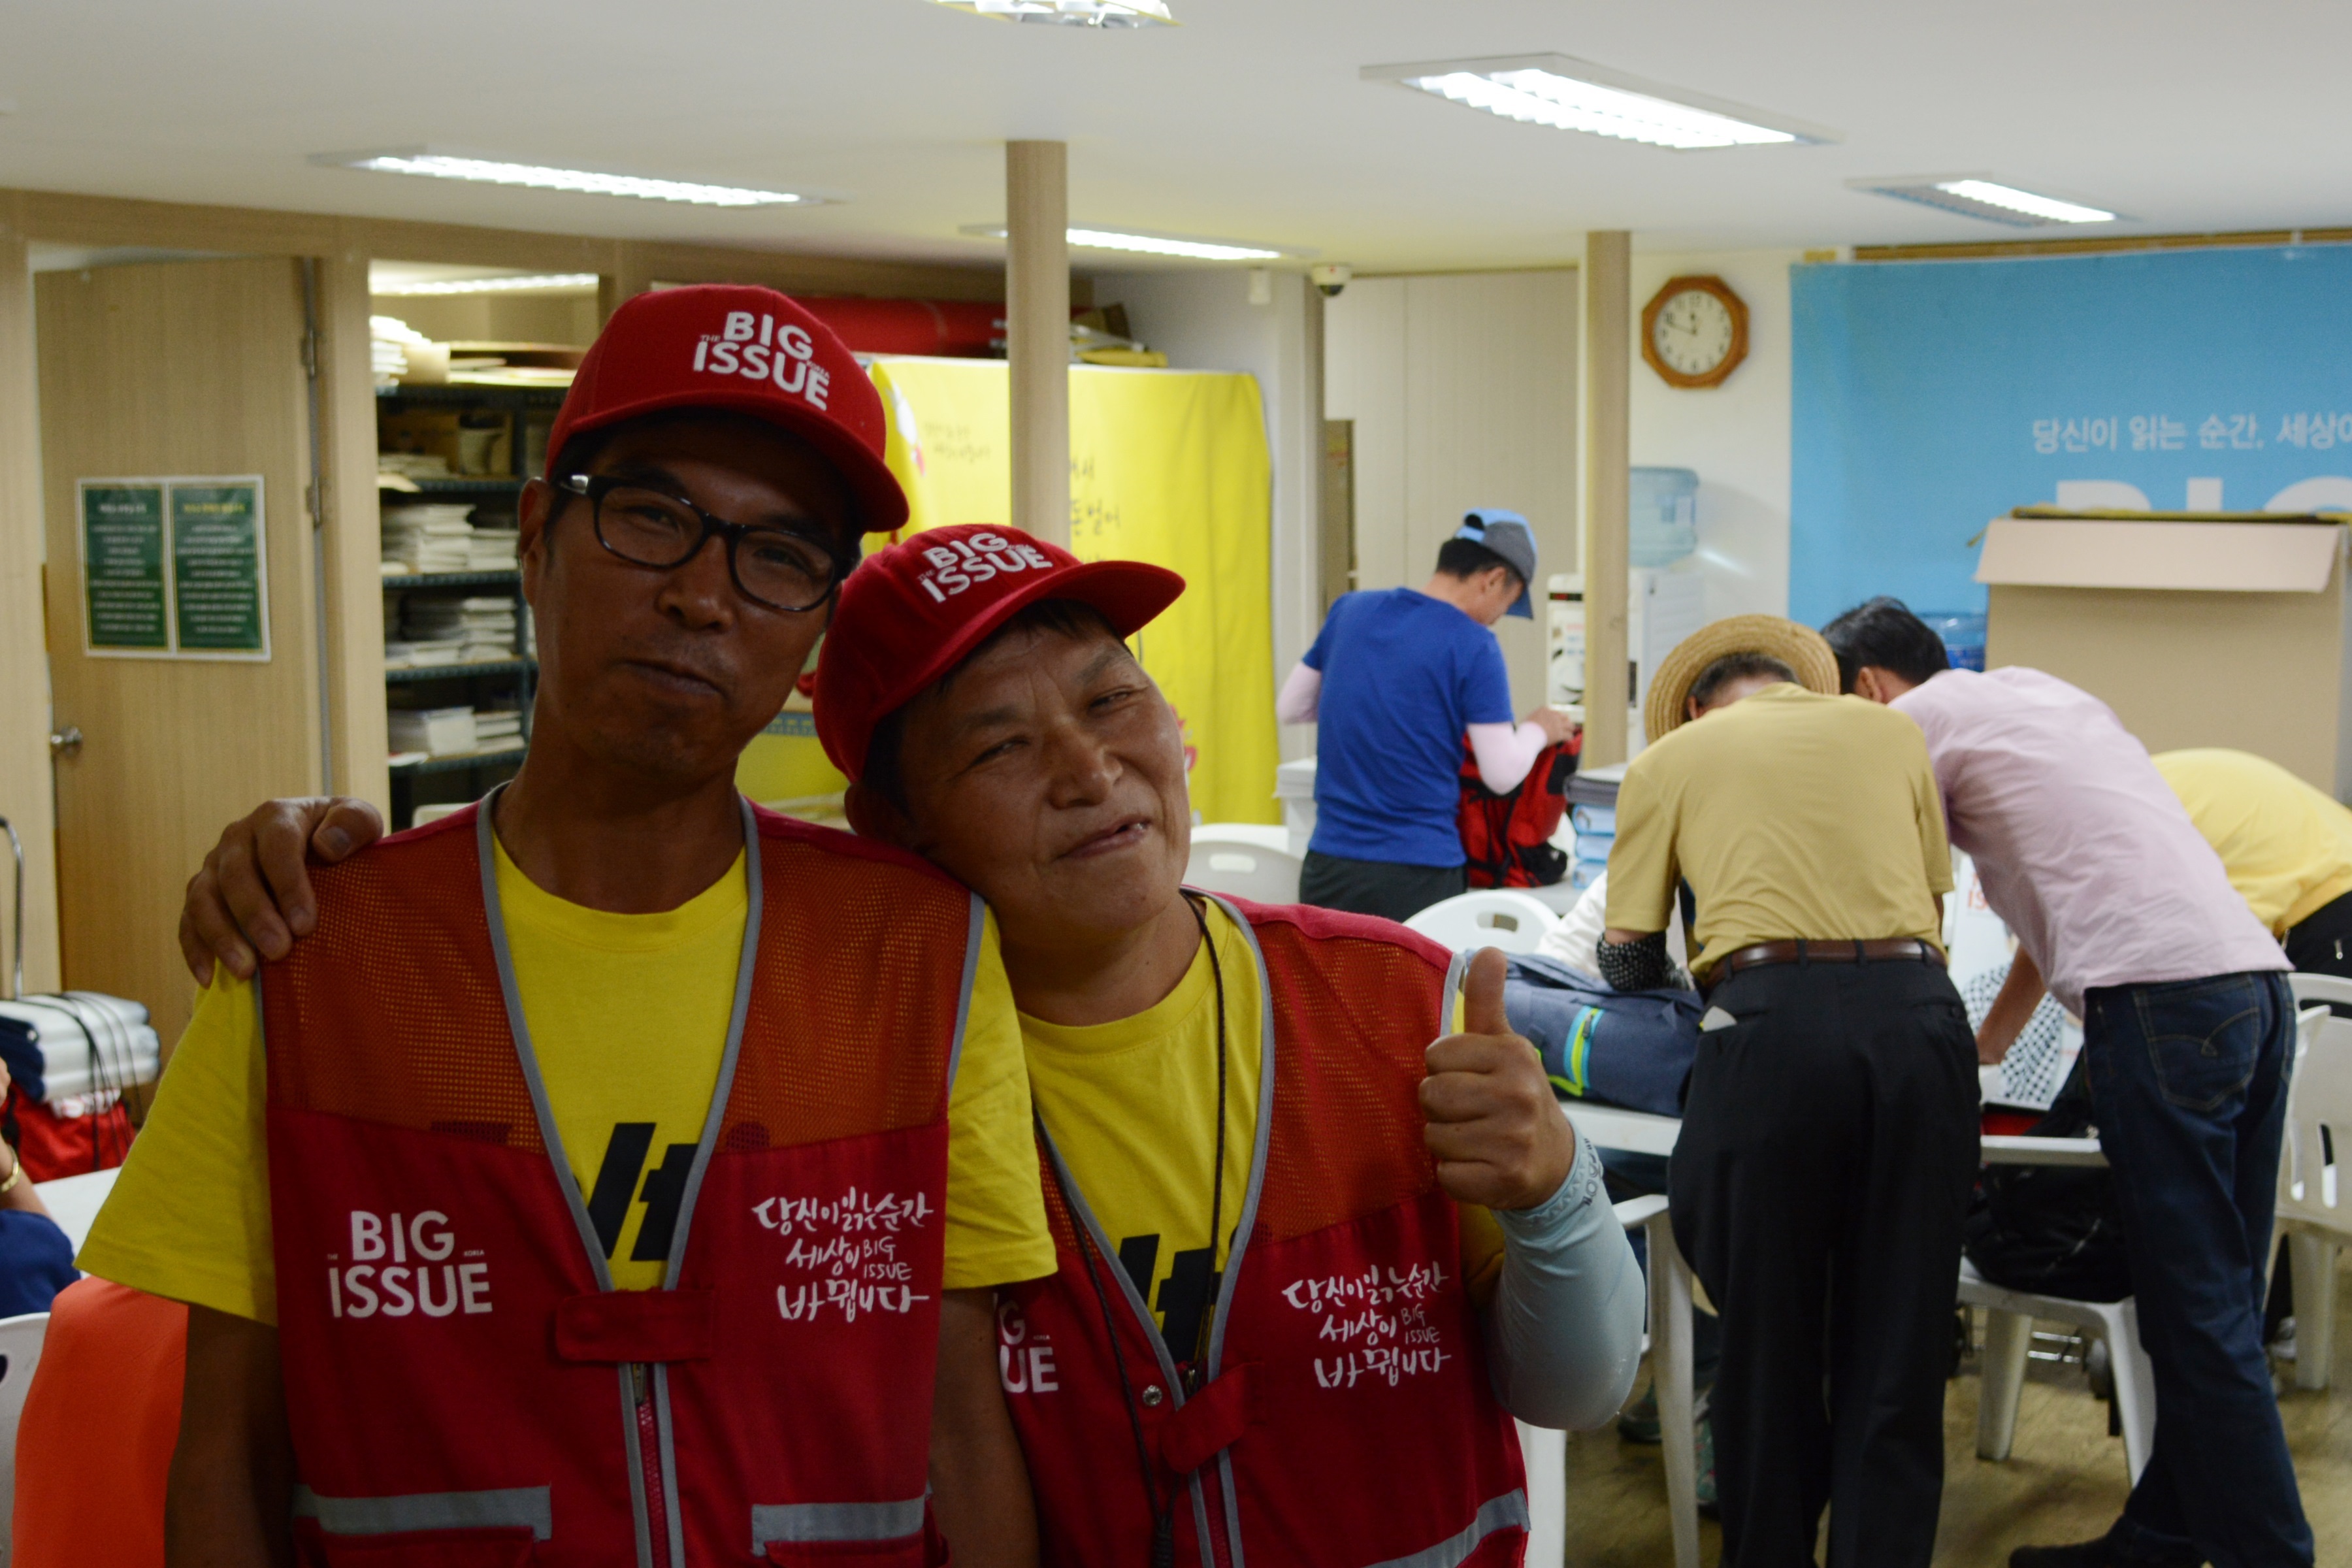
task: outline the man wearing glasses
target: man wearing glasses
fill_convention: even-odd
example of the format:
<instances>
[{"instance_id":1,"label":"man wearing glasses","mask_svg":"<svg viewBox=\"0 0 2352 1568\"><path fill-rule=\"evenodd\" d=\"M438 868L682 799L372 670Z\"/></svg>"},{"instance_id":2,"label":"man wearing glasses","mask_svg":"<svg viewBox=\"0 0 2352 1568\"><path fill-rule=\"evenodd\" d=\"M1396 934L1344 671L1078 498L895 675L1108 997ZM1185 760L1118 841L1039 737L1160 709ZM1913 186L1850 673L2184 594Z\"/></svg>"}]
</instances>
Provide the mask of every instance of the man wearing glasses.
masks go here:
<instances>
[{"instance_id":1,"label":"man wearing glasses","mask_svg":"<svg viewBox=\"0 0 2352 1568\"><path fill-rule=\"evenodd\" d=\"M173 1565L284 1562L289 1527L306 1560L634 1563L646 1568L793 1552L940 1562L926 1494L963 1563L1025 1562L1034 1549L1027 1488L998 1385L990 1288L1052 1273L1017 1022L992 921L975 897L909 856L751 810L734 790L736 758L791 692L866 532L902 522L906 503L883 464L880 402L839 340L781 294L732 287L670 289L624 304L583 363L520 513L524 585L538 617L541 673L531 749L516 780L480 806L322 869L295 928L253 925L268 967L241 948L207 989L81 1263L93 1273L191 1305L185 1394L169 1492L168 1555Z\"/></svg>"}]
</instances>

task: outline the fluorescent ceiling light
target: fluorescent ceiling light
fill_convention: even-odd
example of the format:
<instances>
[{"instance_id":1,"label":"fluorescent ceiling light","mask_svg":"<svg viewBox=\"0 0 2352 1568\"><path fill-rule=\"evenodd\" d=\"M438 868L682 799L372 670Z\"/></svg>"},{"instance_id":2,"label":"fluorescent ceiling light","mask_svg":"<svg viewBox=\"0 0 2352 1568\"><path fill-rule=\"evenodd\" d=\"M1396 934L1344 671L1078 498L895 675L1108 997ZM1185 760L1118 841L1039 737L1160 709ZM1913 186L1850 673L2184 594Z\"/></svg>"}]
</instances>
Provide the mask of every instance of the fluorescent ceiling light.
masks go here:
<instances>
[{"instance_id":1,"label":"fluorescent ceiling light","mask_svg":"<svg viewBox=\"0 0 2352 1568\"><path fill-rule=\"evenodd\" d=\"M389 283L380 288L372 287L371 292L381 297L448 296L517 291L570 291L594 290L600 279L593 273L502 276Z\"/></svg>"},{"instance_id":2,"label":"fluorescent ceiling light","mask_svg":"<svg viewBox=\"0 0 2352 1568\"><path fill-rule=\"evenodd\" d=\"M810 204L822 199L812 195L551 167L440 153L413 148L368 153L319 155L310 161L319 164L446 179L727 207Z\"/></svg>"},{"instance_id":3,"label":"fluorescent ceiling light","mask_svg":"<svg viewBox=\"0 0 2352 1568\"><path fill-rule=\"evenodd\" d=\"M1268 260L1310 258L1319 253L1312 248L1271 246L1249 242L1171 236L1083 225L1070 226L1066 231L1067 242L1074 247L1216 261ZM1006 235L1005 225L966 225L959 232L975 237L1003 239Z\"/></svg>"},{"instance_id":4,"label":"fluorescent ceiling light","mask_svg":"<svg viewBox=\"0 0 2352 1568\"><path fill-rule=\"evenodd\" d=\"M1836 142L1841 138L1832 131L1643 79L1567 56L1549 54L1367 67L1359 73L1362 79L1392 82L1508 119L1679 150Z\"/></svg>"},{"instance_id":5,"label":"fluorescent ceiling light","mask_svg":"<svg viewBox=\"0 0 2352 1568\"><path fill-rule=\"evenodd\" d=\"M940 4L981 16L1024 23L1105 28L1133 28L1176 25L1164 0L936 0Z\"/></svg>"},{"instance_id":6,"label":"fluorescent ceiling light","mask_svg":"<svg viewBox=\"0 0 2352 1568\"><path fill-rule=\"evenodd\" d=\"M1848 186L2013 226L2036 227L2054 224L2087 224L2116 221L2120 215L2105 209L2025 190L1979 176L1910 176L1848 180Z\"/></svg>"}]
</instances>

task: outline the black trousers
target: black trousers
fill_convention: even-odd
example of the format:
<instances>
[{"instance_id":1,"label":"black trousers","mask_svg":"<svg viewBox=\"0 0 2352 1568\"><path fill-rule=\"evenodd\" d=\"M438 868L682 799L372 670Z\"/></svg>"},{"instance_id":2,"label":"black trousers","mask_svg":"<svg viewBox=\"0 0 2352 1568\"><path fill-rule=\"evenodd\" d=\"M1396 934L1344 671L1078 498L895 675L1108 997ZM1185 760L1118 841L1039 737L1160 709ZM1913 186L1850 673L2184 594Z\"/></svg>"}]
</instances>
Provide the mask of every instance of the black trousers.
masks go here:
<instances>
[{"instance_id":1,"label":"black trousers","mask_svg":"<svg viewBox=\"0 0 2352 1568\"><path fill-rule=\"evenodd\" d=\"M1703 1033L1669 1178L1675 1237L1720 1313L1724 1347L1711 1406L1726 1568L1811 1568L1822 1510L1830 1506L1830 1568L1927 1568L1932 1556L1944 1467L1942 1405L1950 1363L1961 1232L1979 1151L1976 1056L1964 1009L1943 967L1910 961L1759 966L1729 976L1709 999L1738 1022Z\"/></svg>"},{"instance_id":2,"label":"black trousers","mask_svg":"<svg viewBox=\"0 0 2352 1568\"><path fill-rule=\"evenodd\" d=\"M2288 930L2284 945L2294 971L2352 977L2352 894L2346 894L2327 903Z\"/></svg>"},{"instance_id":3,"label":"black trousers","mask_svg":"<svg viewBox=\"0 0 2352 1568\"><path fill-rule=\"evenodd\" d=\"M1305 857L1300 883L1300 902L1402 922L1426 907L1466 891L1466 868L1463 866L1442 868L1332 857L1310 849Z\"/></svg>"}]
</instances>

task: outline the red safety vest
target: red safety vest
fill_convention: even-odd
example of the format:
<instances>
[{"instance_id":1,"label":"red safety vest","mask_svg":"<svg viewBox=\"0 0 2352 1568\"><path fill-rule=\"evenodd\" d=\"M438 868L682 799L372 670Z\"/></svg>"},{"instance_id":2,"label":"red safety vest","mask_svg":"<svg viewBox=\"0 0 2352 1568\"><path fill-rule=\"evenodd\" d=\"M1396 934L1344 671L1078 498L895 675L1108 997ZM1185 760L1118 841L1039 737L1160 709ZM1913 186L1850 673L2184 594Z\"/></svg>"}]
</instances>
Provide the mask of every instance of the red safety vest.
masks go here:
<instances>
[{"instance_id":1,"label":"red safety vest","mask_svg":"<svg viewBox=\"0 0 2352 1568\"><path fill-rule=\"evenodd\" d=\"M939 1561L924 1503L942 1270L948 1096L981 929L980 900L911 857L746 807L751 898L742 973L715 1101L678 1207L664 1289L617 1292L560 1144L523 1026L498 910L488 823L471 809L316 873L320 929L261 977L268 1073L268 1125L280 1349L298 1472L297 1539L309 1563L478 1568L502 1563L657 1566L856 1559L891 1568Z\"/></svg>"},{"instance_id":2,"label":"red safety vest","mask_svg":"<svg viewBox=\"0 0 2352 1568\"><path fill-rule=\"evenodd\" d=\"M1461 1278L1459 1215L1437 1184L1418 1100L1426 1046L1450 1016L1458 979L1442 949L1388 922L1310 908L1234 905L1263 958L1265 1030L1253 1173L1222 1284L1202 1386L1194 1394L1068 1172L1056 1160L1045 1191L1060 1262L1055 1277L999 1291L1000 1366L1038 1501L1045 1562L1058 1568L1149 1563L1154 1525L1139 1442L1161 1500L1173 1499L1177 1561L1210 1567L1357 1568L1409 1561L1417 1568L1495 1568L1521 1562L1528 1517L1516 1428L1491 1392L1480 1330Z\"/></svg>"}]
</instances>

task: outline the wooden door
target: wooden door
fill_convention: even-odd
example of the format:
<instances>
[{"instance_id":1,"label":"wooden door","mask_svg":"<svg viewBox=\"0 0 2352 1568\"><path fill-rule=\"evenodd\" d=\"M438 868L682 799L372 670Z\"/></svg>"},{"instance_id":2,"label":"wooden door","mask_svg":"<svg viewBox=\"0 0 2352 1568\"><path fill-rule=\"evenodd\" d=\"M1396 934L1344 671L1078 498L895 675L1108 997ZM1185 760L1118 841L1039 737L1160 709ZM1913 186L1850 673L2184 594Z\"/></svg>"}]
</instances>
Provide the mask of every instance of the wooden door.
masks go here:
<instances>
[{"instance_id":1,"label":"wooden door","mask_svg":"<svg viewBox=\"0 0 2352 1568\"><path fill-rule=\"evenodd\" d=\"M269 796L316 791L321 755L312 530L304 500L312 444L303 350L306 322L299 264L288 258L135 264L40 276L36 286L50 668L55 729L79 729L82 743L55 759L59 918L65 984L143 1002L169 1049L187 1020L195 987L176 954L175 925L185 883L225 824ZM268 658L224 657L201 646L166 654L94 655L88 650L79 479L258 475ZM202 603L202 589L175 588L174 605ZM196 646L208 640L184 617L173 623Z\"/></svg>"}]
</instances>

